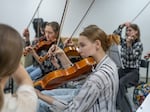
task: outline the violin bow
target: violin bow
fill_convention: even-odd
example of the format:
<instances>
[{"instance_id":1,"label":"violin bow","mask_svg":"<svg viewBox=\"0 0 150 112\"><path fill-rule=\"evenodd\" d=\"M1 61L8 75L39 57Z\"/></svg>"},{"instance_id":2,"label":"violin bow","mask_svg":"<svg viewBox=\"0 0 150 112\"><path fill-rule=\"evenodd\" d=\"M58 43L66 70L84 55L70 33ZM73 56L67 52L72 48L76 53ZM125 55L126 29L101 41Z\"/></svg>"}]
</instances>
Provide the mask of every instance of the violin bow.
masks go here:
<instances>
[{"instance_id":1,"label":"violin bow","mask_svg":"<svg viewBox=\"0 0 150 112\"><path fill-rule=\"evenodd\" d=\"M95 1L96 0L93 0L85 13L81 19L77 26L73 32L70 37L70 40L72 38L74 34L77 30L87 15L93 5Z\"/></svg>"},{"instance_id":2,"label":"violin bow","mask_svg":"<svg viewBox=\"0 0 150 112\"><path fill-rule=\"evenodd\" d=\"M41 0L38 5L30 21L28 25L27 26L28 29L31 24L36 14L39 9L40 6L43 1L44 0Z\"/></svg>"},{"instance_id":3,"label":"violin bow","mask_svg":"<svg viewBox=\"0 0 150 112\"><path fill-rule=\"evenodd\" d=\"M142 12L147 8L150 3L150 0L141 10L132 20L131 22L135 21Z\"/></svg>"},{"instance_id":4,"label":"violin bow","mask_svg":"<svg viewBox=\"0 0 150 112\"><path fill-rule=\"evenodd\" d=\"M70 0L66 0L66 1L63 13L60 24L60 29L58 38L57 43L57 47L60 41L60 37L64 23L66 16L69 4Z\"/></svg>"}]
</instances>

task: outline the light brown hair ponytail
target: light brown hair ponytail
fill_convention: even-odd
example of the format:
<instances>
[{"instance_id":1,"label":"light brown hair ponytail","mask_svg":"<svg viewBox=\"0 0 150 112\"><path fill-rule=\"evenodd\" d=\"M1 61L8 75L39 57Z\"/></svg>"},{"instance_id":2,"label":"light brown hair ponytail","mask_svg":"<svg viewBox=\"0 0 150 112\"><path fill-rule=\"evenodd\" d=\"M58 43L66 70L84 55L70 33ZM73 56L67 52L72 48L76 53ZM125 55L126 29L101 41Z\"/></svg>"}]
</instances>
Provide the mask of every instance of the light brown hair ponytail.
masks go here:
<instances>
[{"instance_id":1,"label":"light brown hair ponytail","mask_svg":"<svg viewBox=\"0 0 150 112\"><path fill-rule=\"evenodd\" d=\"M119 44L120 42L120 37L117 35L111 34L113 35L108 35L101 29L97 26L95 25L91 25L87 26L86 28L84 28L83 32L80 33L80 36L85 36L92 42L97 41L95 40L100 40L101 42L102 47L105 52L109 50L107 49L109 49L111 45L115 44Z\"/></svg>"}]
</instances>

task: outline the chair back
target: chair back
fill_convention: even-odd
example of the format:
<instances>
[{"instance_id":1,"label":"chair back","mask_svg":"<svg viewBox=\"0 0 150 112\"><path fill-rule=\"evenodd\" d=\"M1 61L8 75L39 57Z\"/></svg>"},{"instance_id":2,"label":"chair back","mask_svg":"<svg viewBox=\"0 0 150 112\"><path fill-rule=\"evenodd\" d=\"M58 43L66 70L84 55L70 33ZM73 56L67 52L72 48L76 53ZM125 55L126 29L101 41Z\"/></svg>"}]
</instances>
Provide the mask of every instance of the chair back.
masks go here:
<instances>
[{"instance_id":1,"label":"chair back","mask_svg":"<svg viewBox=\"0 0 150 112\"><path fill-rule=\"evenodd\" d=\"M149 60L142 59L141 62L140 67L147 69L146 70L146 81L145 81L147 84L148 80L149 68Z\"/></svg>"}]
</instances>

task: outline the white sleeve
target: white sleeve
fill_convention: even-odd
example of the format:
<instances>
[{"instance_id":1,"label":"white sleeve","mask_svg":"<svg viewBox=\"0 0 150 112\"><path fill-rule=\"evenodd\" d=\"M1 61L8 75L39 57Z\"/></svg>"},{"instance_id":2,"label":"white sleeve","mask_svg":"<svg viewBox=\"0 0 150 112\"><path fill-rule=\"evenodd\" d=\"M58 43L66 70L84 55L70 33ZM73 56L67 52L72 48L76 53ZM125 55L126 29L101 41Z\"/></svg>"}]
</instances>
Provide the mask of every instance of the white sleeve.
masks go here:
<instances>
[{"instance_id":1,"label":"white sleeve","mask_svg":"<svg viewBox=\"0 0 150 112\"><path fill-rule=\"evenodd\" d=\"M14 95L10 94L5 94L5 100L3 108L1 112L36 112L38 99L33 87L28 85L23 85L19 87Z\"/></svg>"}]
</instances>

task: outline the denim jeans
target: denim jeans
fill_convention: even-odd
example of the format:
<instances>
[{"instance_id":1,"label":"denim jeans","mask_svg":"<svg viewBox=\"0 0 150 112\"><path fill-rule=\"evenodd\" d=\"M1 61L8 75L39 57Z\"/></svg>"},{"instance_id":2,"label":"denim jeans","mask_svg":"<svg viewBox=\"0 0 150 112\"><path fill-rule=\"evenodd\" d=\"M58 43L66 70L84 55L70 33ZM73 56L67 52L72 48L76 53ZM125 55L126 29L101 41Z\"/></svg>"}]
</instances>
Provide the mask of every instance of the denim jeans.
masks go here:
<instances>
[{"instance_id":1,"label":"denim jeans","mask_svg":"<svg viewBox=\"0 0 150 112\"><path fill-rule=\"evenodd\" d=\"M76 89L64 88L60 88L56 89L50 90L45 90L41 92L46 95L51 96L57 99L62 100L62 101L67 103L71 101L72 100L74 96L76 96L79 90L80 89ZM51 106L45 102L39 99L39 106L37 110L37 112L52 112L50 109Z\"/></svg>"},{"instance_id":2,"label":"denim jeans","mask_svg":"<svg viewBox=\"0 0 150 112\"><path fill-rule=\"evenodd\" d=\"M34 81L42 76L42 69L41 71L40 67L31 65L28 67L26 67L26 69L30 76L33 81Z\"/></svg>"}]
</instances>

